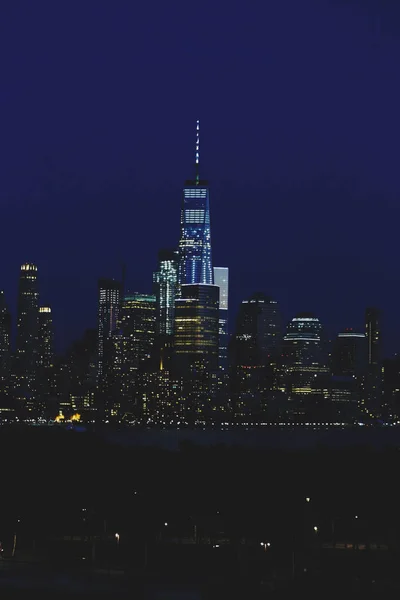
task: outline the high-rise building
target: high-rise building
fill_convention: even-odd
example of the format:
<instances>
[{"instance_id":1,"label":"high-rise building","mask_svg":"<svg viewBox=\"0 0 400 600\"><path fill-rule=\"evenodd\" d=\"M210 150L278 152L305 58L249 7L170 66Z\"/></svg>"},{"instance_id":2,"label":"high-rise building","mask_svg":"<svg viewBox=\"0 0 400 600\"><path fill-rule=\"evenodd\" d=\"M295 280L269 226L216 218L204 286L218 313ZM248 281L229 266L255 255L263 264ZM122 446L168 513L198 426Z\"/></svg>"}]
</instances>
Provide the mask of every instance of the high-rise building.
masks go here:
<instances>
[{"instance_id":1,"label":"high-rise building","mask_svg":"<svg viewBox=\"0 0 400 600\"><path fill-rule=\"evenodd\" d=\"M276 301L262 293L255 293L247 300L243 300L240 307L236 323L236 330L235 335L237 343L237 349L240 354L239 363L246 365L257 365L266 364L269 358L278 351L281 343L281 319L278 305Z\"/></svg>"},{"instance_id":2,"label":"high-rise building","mask_svg":"<svg viewBox=\"0 0 400 600\"><path fill-rule=\"evenodd\" d=\"M37 381L38 399L43 407L48 407L49 399L54 388L54 365L53 342L53 325L51 308L47 306L39 307L39 323L38 346L38 358Z\"/></svg>"},{"instance_id":3,"label":"high-rise building","mask_svg":"<svg viewBox=\"0 0 400 600\"><path fill-rule=\"evenodd\" d=\"M6 303L3 291L1 289L0 294L0 396L7 396L9 392L10 378L11 348L11 316Z\"/></svg>"},{"instance_id":4,"label":"high-rise building","mask_svg":"<svg viewBox=\"0 0 400 600\"><path fill-rule=\"evenodd\" d=\"M30 263L21 265L19 284L16 347L15 380L15 394L17 399L28 401L30 404L29 408L33 408L32 402L36 399L36 378L38 362L39 309L38 302L39 295L38 291L37 270L37 266Z\"/></svg>"},{"instance_id":5,"label":"high-rise building","mask_svg":"<svg viewBox=\"0 0 400 600\"><path fill-rule=\"evenodd\" d=\"M214 279L215 285L219 287L219 369L226 372L228 367L228 305L229 283L229 269L226 267L214 267Z\"/></svg>"},{"instance_id":6,"label":"high-rise building","mask_svg":"<svg viewBox=\"0 0 400 600\"><path fill-rule=\"evenodd\" d=\"M285 369L287 376L287 390L290 396L321 395L326 384L326 377L328 370L323 351L322 328L320 321L311 313L300 313L289 322L284 339Z\"/></svg>"},{"instance_id":7,"label":"high-rise building","mask_svg":"<svg viewBox=\"0 0 400 600\"><path fill-rule=\"evenodd\" d=\"M273 376L271 363L277 353L281 343L281 323L280 312L276 301L262 293L255 293L249 299L242 301L237 318L235 334L231 344L231 394L234 410L237 416L261 413L269 400L273 383Z\"/></svg>"},{"instance_id":8,"label":"high-rise building","mask_svg":"<svg viewBox=\"0 0 400 600\"><path fill-rule=\"evenodd\" d=\"M362 333L355 332L351 329L347 329L343 332L339 333L333 347L332 356L332 374L335 376L360 376L365 373L366 361L365 362L366 346L366 336Z\"/></svg>"},{"instance_id":9,"label":"high-rise building","mask_svg":"<svg viewBox=\"0 0 400 600\"><path fill-rule=\"evenodd\" d=\"M366 365L366 336L362 333L355 332L351 329L347 329L343 332L339 333L337 338L334 343L332 354L332 375L330 383L330 398L334 411L333 415L336 422L354 423L362 419L361 406L362 395Z\"/></svg>"},{"instance_id":10,"label":"high-rise building","mask_svg":"<svg viewBox=\"0 0 400 600\"><path fill-rule=\"evenodd\" d=\"M156 331L156 299L155 295L135 293L129 293L124 296L121 307L119 333L115 338L116 356L115 365L118 372L117 379L119 383L119 392L124 401L130 402L134 400L136 391L135 387L138 380L138 373L148 369L152 363L152 357Z\"/></svg>"},{"instance_id":11,"label":"high-rise building","mask_svg":"<svg viewBox=\"0 0 400 600\"><path fill-rule=\"evenodd\" d=\"M381 345L380 312L376 307L370 307L366 309L365 317L365 321L367 344L367 371L365 381L365 407L368 413L372 417L380 417L382 405L382 377L380 349Z\"/></svg>"},{"instance_id":12,"label":"high-rise building","mask_svg":"<svg viewBox=\"0 0 400 600\"><path fill-rule=\"evenodd\" d=\"M107 383L113 363L113 348L112 335L116 332L118 323L121 299L121 283L112 279L100 279L98 283L99 298L98 309L98 349L97 376L99 387L103 388Z\"/></svg>"},{"instance_id":13,"label":"high-rise building","mask_svg":"<svg viewBox=\"0 0 400 600\"><path fill-rule=\"evenodd\" d=\"M367 342L368 350L368 366L370 367L379 365L380 357L380 314L378 309L374 307L370 307L366 309L365 321Z\"/></svg>"},{"instance_id":14,"label":"high-rise building","mask_svg":"<svg viewBox=\"0 0 400 600\"><path fill-rule=\"evenodd\" d=\"M156 317L157 335L162 336L172 336L174 325L175 299L177 294L178 276L178 251L173 249L164 249L159 251L158 259L159 261L158 271L153 274L153 279L156 298Z\"/></svg>"},{"instance_id":15,"label":"high-rise building","mask_svg":"<svg viewBox=\"0 0 400 600\"><path fill-rule=\"evenodd\" d=\"M38 362L39 366L46 368L51 368L53 364L53 325L51 308L47 306L39 307L39 345Z\"/></svg>"},{"instance_id":16,"label":"high-rise building","mask_svg":"<svg viewBox=\"0 0 400 600\"><path fill-rule=\"evenodd\" d=\"M182 285L181 297L176 299L175 319L174 350L179 370L190 377L192 370L205 369L216 372L218 368L219 332L219 288L214 285L195 284L195 285Z\"/></svg>"},{"instance_id":17,"label":"high-rise building","mask_svg":"<svg viewBox=\"0 0 400 600\"><path fill-rule=\"evenodd\" d=\"M196 132L195 179L186 181L183 193L183 199L181 211L181 234L179 244L179 272L178 279L180 285L201 284L212 285L213 281L209 197L208 182L199 178L199 121L197 121Z\"/></svg>"}]
</instances>

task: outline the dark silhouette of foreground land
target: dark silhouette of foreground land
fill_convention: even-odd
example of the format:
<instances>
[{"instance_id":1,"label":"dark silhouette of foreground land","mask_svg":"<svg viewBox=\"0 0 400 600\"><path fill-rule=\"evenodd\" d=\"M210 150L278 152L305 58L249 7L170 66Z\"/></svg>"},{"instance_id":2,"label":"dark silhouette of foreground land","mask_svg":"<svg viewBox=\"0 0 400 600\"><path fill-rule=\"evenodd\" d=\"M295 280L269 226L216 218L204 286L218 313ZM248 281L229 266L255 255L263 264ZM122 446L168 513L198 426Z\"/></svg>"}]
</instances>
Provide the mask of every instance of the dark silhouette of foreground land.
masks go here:
<instances>
[{"instance_id":1,"label":"dark silhouette of foreground land","mask_svg":"<svg viewBox=\"0 0 400 600\"><path fill-rule=\"evenodd\" d=\"M61 588L56 596L100 597L103 592L113 597L157 597L157 590L182 587L186 598L241 598L282 597L290 593L358 595L373 593L382 598L399 593L400 529L400 487L397 480L400 467L400 450L396 448L378 450L366 447L333 449L322 447L300 451L290 451L232 447L198 447L186 442L177 453L155 448L114 446L94 434L42 428L3 428L0 432L2 454L0 536L3 550L0 562L0 592L7 590L6 598L23 597L37 588L45 599L44 587ZM25 581L26 591L12 589Z\"/></svg>"}]
</instances>

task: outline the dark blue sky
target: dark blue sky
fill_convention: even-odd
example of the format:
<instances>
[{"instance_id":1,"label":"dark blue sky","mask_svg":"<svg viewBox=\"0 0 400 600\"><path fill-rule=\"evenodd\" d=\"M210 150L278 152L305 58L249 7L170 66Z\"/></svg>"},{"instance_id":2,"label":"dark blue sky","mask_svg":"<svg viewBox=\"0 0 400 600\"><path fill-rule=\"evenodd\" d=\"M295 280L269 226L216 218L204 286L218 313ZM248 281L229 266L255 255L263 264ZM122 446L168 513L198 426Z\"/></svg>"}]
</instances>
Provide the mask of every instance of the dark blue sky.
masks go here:
<instances>
[{"instance_id":1,"label":"dark blue sky","mask_svg":"<svg viewBox=\"0 0 400 600\"><path fill-rule=\"evenodd\" d=\"M42 299L53 306L58 346L63 347L96 322L98 276L118 276L121 260L127 263L129 289L149 292L159 247L177 244L182 183L193 173L195 119L201 119L201 175L210 180L214 264L231 267L231 307L257 289L277 297L287 319L300 310L314 310L330 333L345 326L362 326L365 306L375 302L385 313L385 348L388 353L400 348L399 294L400 290L398 227L399 218L400 98L400 11L395 2L364 0L187 1L3 0L0 6L1 83L0 88L1 131L0 140L1 263L0 280L14 314L20 263L33 260L39 265Z\"/></svg>"}]
</instances>

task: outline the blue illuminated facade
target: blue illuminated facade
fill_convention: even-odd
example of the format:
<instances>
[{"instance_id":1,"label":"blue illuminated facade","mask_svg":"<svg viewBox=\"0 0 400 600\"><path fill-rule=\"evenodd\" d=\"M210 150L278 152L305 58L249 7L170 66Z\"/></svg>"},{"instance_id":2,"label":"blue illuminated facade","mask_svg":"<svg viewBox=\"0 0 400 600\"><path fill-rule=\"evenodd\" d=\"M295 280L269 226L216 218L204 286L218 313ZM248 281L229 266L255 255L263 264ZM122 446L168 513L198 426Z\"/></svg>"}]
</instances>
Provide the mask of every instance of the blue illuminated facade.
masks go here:
<instances>
[{"instance_id":1,"label":"blue illuminated facade","mask_svg":"<svg viewBox=\"0 0 400 600\"><path fill-rule=\"evenodd\" d=\"M181 212L181 233L179 245L179 285L185 285L202 284L213 285L212 253L211 244L209 193L208 182L199 179L199 122L197 122L196 136L196 176L194 180L186 181L183 193L183 200Z\"/></svg>"}]
</instances>

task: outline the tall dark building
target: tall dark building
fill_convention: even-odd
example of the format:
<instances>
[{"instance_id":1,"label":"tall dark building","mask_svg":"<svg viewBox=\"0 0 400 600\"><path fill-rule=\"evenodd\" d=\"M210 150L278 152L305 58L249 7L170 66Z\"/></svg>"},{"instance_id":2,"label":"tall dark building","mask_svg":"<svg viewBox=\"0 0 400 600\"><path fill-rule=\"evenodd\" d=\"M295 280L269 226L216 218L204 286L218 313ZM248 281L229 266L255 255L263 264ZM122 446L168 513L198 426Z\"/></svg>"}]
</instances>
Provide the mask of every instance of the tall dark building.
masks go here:
<instances>
[{"instance_id":1,"label":"tall dark building","mask_svg":"<svg viewBox=\"0 0 400 600\"><path fill-rule=\"evenodd\" d=\"M195 179L186 181L183 193L183 199L181 211L181 234L179 244L179 272L178 277L180 285L195 284L205 284L209 285L213 283L210 219L209 194L208 182L199 178L199 121L197 121L196 132Z\"/></svg>"},{"instance_id":2,"label":"tall dark building","mask_svg":"<svg viewBox=\"0 0 400 600\"><path fill-rule=\"evenodd\" d=\"M49 403L49 399L54 388L54 364L53 331L53 325L51 308L47 306L39 307L39 324L38 347L38 359L37 382L38 397L43 407L47 407Z\"/></svg>"},{"instance_id":3,"label":"tall dark building","mask_svg":"<svg viewBox=\"0 0 400 600\"><path fill-rule=\"evenodd\" d=\"M39 307L39 343L38 364L47 369L52 367L54 355L53 352L53 324L51 307Z\"/></svg>"},{"instance_id":4,"label":"tall dark building","mask_svg":"<svg viewBox=\"0 0 400 600\"><path fill-rule=\"evenodd\" d=\"M100 279L98 283L99 298L98 309L98 350L97 373L97 378L100 389L106 384L112 368L113 358L113 348L112 337L117 329L121 299L121 283L112 279Z\"/></svg>"},{"instance_id":5,"label":"tall dark building","mask_svg":"<svg viewBox=\"0 0 400 600\"><path fill-rule=\"evenodd\" d=\"M156 300L156 333L160 336L172 336L174 325L175 299L177 294L178 278L178 261L179 255L177 250L171 249L164 249L159 251L158 259L159 261L158 271L154 273L153 278Z\"/></svg>"},{"instance_id":6,"label":"tall dark building","mask_svg":"<svg viewBox=\"0 0 400 600\"><path fill-rule=\"evenodd\" d=\"M380 314L379 309L372 307L366 309L365 322L368 353L368 366L371 367L379 365L380 357Z\"/></svg>"},{"instance_id":7,"label":"tall dark building","mask_svg":"<svg viewBox=\"0 0 400 600\"><path fill-rule=\"evenodd\" d=\"M0 291L0 397L8 396L10 383L11 350L11 316L6 303L3 291Z\"/></svg>"},{"instance_id":8,"label":"tall dark building","mask_svg":"<svg viewBox=\"0 0 400 600\"><path fill-rule=\"evenodd\" d=\"M337 338L334 343L332 354L332 374L330 386L330 397L335 413L335 422L353 423L359 421L362 417L362 403L364 379L366 371L366 338L364 334L355 332L351 329L347 329L343 332L339 333Z\"/></svg>"},{"instance_id":9,"label":"tall dark building","mask_svg":"<svg viewBox=\"0 0 400 600\"><path fill-rule=\"evenodd\" d=\"M351 329L347 329L343 332L338 334L337 338L334 343L332 354L332 374L336 376L360 376L364 374L366 369L366 363L365 359L366 349L366 336L362 333L355 332Z\"/></svg>"},{"instance_id":10,"label":"tall dark building","mask_svg":"<svg viewBox=\"0 0 400 600\"><path fill-rule=\"evenodd\" d=\"M39 309L38 302L39 297L37 275L37 266L30 263L21 265L19 284L16 347L15 376L15 394L17 399L28 402L29 408L33 408L33 403L36 397L36 378L38 362Z\"/></svg>"},{"instance_id":11,"label":"tall dark building","mask_svg":"<svg viewBox=\"0 0 400 600\"><path fill-rule=\"evenodd\" d=\"M370 307L366 309L365 321L367 344L367 371L365 381L365 408L370 417L380 417L382 406L382 376L380 351L381 345L380 312L376 307Z\"/></svg>"},{"instance_id":12,"label":"tall dark building","mask_svg":"<svg viewBox=\"0 0 400 600\"><path fill-rule=\"evenodd\" d=\"M252 365L258 365L265 364L270 356L275 354L279 350L281 343L281 320L278 305L276 301L262 293L256 293L247 300L242 301L236 323L236 330L235 334L237 345L237 350L241 356L237 358L241 364Z\"/></svg>"}]
</instances>

